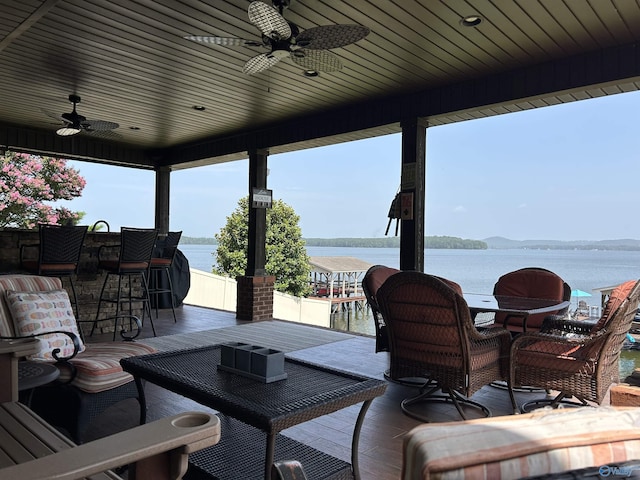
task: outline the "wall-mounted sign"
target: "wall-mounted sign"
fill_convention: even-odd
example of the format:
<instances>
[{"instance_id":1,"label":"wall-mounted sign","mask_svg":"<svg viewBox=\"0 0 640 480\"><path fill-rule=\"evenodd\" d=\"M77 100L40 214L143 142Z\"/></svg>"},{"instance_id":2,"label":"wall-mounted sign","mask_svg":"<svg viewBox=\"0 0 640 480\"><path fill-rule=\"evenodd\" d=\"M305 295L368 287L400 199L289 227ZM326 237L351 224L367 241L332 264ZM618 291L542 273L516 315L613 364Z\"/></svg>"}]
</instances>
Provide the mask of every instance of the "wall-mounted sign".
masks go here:
<instances>
[{"instance_id":1,"label":"wall-mounted sign","mask_svg":"<svg viewBox=\"0 0 640 480\"><path fill-rule=\"evenodd\" d=\"M413 220L413 200L414 196L412 191L407 193L401 193L401 204L400 208L401 214L400 218L403 220Z\"/></svg>"},{"instance_id":2,"label":"wall-mounted sign","mask_svg":"<svg viewBox=\"0 0 640 480\"><path fill-rule=\"evenodd\" d=\"M416 162L402 164L401 179L401 190L410 190L416 188Z\"/></svg>"},{"instance_id":3,"label":"wall-mounted sign","mask_svg":"<svg viewBox=\"0 0 640 480\"><path fill-rule=\"evenodd\" d=\"M253 188L252 193L252 208L272 208L272 190L260 188Z\"/></svg>"}]
</instances>

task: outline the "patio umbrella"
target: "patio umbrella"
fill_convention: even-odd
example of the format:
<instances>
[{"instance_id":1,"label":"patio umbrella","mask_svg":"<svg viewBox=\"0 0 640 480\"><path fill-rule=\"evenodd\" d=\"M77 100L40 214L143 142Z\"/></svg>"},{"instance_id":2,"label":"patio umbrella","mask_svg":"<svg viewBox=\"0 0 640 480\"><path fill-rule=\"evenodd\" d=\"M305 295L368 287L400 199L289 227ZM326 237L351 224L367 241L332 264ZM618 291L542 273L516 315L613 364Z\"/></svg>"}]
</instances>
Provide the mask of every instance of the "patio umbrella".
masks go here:
<instances>
[{"instance_id":1,"label":"patio umbrella","mask_svg":"<svg viewBox=\"0 0 640 480\"><path fill-rule=\"evenodd\" d=\"M593 296L589 293L578 289L572 289L571 294L571 298L576 297L576 304L578 304L579 300L577 300L581 297L589 297Z\"/></svg>"},{"instance_id":2,"label":"patio umbrella","mask_svg":"<svg viewBox=\"0 0 640 480\"><path fill-rule=\"evenodd\" d=\"M589 297L593 296L589 293L578 289L573 289L571 292L571 297Z\"/></svg>"}]
</instances>

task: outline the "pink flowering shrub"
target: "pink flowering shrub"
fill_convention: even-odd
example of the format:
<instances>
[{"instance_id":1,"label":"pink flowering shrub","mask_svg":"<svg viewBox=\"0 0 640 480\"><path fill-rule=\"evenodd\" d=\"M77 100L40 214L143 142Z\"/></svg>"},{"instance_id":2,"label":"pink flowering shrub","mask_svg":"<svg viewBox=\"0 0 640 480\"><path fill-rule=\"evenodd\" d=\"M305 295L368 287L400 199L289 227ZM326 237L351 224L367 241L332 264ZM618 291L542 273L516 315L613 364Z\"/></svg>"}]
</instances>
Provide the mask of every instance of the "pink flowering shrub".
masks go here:
<instances>
[{"instance_id":1,"label":"pink flowering shrub","mask_svg":"<svg viewBox=\"0 0 640 480\"><path fill-rule=\"evenodd\" d=\"M0 157L0 227L34 228L40 223L57 224L76 223L82 214L63 207L54 208L50 203L60 200L70 200L80 196L86 183L77 170L66 165L66 160L49 157L32 155L7 151L5 155Z\"/></svg>"}]
</instances>

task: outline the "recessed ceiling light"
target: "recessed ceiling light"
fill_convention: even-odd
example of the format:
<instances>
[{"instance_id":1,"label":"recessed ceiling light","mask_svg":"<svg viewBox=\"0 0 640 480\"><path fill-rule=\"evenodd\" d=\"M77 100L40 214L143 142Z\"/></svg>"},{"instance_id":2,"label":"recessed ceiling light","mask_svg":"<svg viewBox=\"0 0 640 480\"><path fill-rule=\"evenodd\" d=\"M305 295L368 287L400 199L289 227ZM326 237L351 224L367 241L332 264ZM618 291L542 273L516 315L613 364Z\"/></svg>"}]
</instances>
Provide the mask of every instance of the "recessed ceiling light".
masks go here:
<instances>
[{"instance_id":1,"label":"recessed ceiling light","mask_svg":"<svg viewBox=\"0 0 640 480\"><path fill-rule=\"evenodd\" d=\"M192 107L194 110L201 111L205 111L206 107L202 105L195 105Z\"/></svg>"},{"instance_id":2,"label":"recessed ceiling light","mask_svg":"<svg viewBox=\"0 0 640 480\"><path fill-rule=\"evenodd\" d=\"M464 17L460 20L460 24L463 26L468 27L474 27L479 25L482 21L483 20L481 16L477 15L470 15Z\"/></svg>"},{"instance_id":3,"label":"recessed ceiling light","mask_svg":"<svg viewBox=\"0 0 640 480\"><path fill-rule=\"evenodd\" d=\"M315 70L304 70L303 73L304 76L309 77L315 77L319 76L319 72Z\"/></svg>"}]
</instances>

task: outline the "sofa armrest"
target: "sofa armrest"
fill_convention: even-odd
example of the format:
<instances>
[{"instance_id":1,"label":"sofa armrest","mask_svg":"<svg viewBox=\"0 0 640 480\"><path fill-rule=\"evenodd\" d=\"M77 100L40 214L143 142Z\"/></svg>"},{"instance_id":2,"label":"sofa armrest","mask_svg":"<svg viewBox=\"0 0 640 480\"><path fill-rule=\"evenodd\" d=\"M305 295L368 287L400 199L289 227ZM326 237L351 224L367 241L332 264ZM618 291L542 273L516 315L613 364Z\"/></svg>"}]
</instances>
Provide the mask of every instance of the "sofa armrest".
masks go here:
<instances>
[{"instance_id":1,"label":"sofa armrest","mask_svg":"<svg viewBox=\"0 0 640 480\"><path fill-rule=\"evenodd\" d=\"M0 469L0 478L14 478L24 480L36 480L44 478L55 480L72 480L79 479L125 465L133 464L129 471L129 477L138 480L168 480L180 479L185 474L188 464L188 454L217 443L220 437L220 423L218 417L212 414L201 412L187 412L143 425L103 438L77 446L71 446L51 454L26 462ZM39 417L33 417L38 421L43 422ZM37 428L37 423L31 429ZM46 429L45 423L41 428Z\"/></svg>"}]
</instances>

